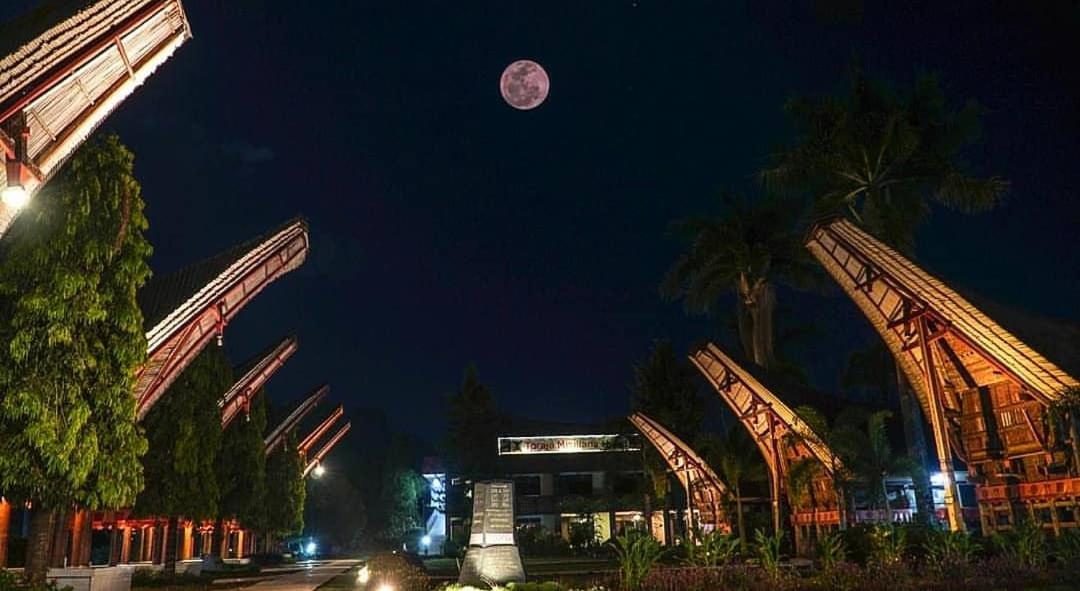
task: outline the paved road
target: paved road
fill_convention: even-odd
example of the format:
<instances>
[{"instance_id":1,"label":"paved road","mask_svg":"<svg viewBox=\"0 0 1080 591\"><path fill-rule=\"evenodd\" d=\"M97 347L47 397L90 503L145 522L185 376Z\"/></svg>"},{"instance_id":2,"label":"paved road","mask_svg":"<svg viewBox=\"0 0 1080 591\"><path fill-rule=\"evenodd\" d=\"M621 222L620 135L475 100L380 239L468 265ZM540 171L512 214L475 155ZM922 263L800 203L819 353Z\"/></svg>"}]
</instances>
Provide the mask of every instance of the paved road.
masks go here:
<instances>
[{"instance_id":1,"label":"paved road","mask_svg":"<svg viewBox=\"0 0 1080 591\"><path fill-rule=\"evenodd\" d=\"M321 585L358 564L359 560L334 560L332 561L324 561L303 565L301 571L282 575L267 580L263 580L245 589L253 591L313 591Z\"/></svg>"}]
</instances>

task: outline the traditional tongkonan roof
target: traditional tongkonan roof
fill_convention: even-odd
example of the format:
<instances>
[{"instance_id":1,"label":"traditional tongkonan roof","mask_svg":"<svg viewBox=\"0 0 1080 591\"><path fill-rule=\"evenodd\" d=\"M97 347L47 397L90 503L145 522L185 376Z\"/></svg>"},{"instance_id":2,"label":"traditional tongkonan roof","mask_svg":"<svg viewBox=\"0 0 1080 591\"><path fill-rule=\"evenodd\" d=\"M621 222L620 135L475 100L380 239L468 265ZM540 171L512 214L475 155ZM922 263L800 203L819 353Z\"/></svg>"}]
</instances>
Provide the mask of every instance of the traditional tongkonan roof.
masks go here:
<instances>
[{"instance_id":1,"label":"traditional tongkonan roof","mask_svg":"<svg viewBox=\"0 0 1080 591\"><path fill-rule=\"evenodd\" d=\"M327 441L317 453L309 458L304 470L304 476L306 476L315 468L346 434L351 429L351 421L342 426L334 435L331 439Z\"/></svg>"},{"instance_id":2,"label":"traditional tongkonan roof","mask_svg":"<svg viewBox=\"0 0 1080 591\"><path fill-rule=\"evenodd\" d=\"M297 426L302 419L317 405L319 401L329 393L329 385L323 384L317 388L307 397L264 439L265 451L267 456L283 442L286 434Z\"/></svg>"},{"instance_id":3,"label":"traditional tongkonan roof","mask_svg":"<svg viewBox=\"0 0 1080 591\"><path fill-rule=\"evenodd\" d=\"M138 401L137 416L141 419L179 374L213 337L220 336L226 324L257 294L271 282L300 266L305 260L309 247L306 222L296 218L271 232L216 256L159 279L153 279L138 294L147 329L148 359L137 375L135 391Z\"/></svg>"},{"instance_id":4,"label":"traditional tongkonan roof","mask_svg":"<svg viewBox=\"0 0 1080 591\"><path fill-rule=\"evenodd\" d=\"M343 405L339 405L314 429L305 437L301 441L298 445L298 449L301 454L307 455L313 446L317 443L344 414Z\"/></svg>"},{"instance_id":5,"label":"traditional tongkonan roof","mask_svg":"<svg viewBox=\"0 0 1080 591\"><path fill-rule=\"evenodd\" d=\"M227 427L236 416L249 405L251 399L270 378L298 348L296 337L288 336L244 364L238 372L242 376L225 394L219 402L222 412L222 428Z\"/></svg>"},{"instance_id":6,"label":"traditional tongkonan roof","mask_svg":"<svg viewBox=\"0 0 1080 591\"><path fill-rule=\"evenodd\" d=\"M674 473L685 490L689 491L694 506L702 515L702 519L719 529L730 529L723 512L723 504L727 495L726 487L716 474L694 450L658 422L639 412L629 416L630 421L657 450Z\"/></svg>"},{"instance_id":7,"label":"traditional tongkonan roof","mask_svg":"<svg viewBox=\"0 0 1080 591\"><path fill-rule=\"evenodd\" d=\"M191 34L180 0L78 0L49 3L5 26L0 32L0 144L6 160L14 160L20 155L30 174L24 185L32 193L51 177L64 161L105 118L113 110L154 72ZM0 235L16 213L0 203ZM0 187L7 183L5 168L0 166ZM25 150L18 150L19 142L25 142Z\"/></svg>"},{"instance_id":8,"label":"traditional tongkonan roof","mask_svg":"<svg viewBox=\"0 0 1080 591\"><path fill-rule=\"evenodd\" d=\"M1076 378L1032 348L948 286L847 220L834 219L814 225L807 237L807 247L858 306L885 341L915 388L925 409L930 391L924 361L924 342L932 348L935 370L943 375L946 382L960 383L970 381L969 386L984 386L1010 378L1044 404L1054 401L1066 390L1080 385Z\"/></svg>"}]
</instances>

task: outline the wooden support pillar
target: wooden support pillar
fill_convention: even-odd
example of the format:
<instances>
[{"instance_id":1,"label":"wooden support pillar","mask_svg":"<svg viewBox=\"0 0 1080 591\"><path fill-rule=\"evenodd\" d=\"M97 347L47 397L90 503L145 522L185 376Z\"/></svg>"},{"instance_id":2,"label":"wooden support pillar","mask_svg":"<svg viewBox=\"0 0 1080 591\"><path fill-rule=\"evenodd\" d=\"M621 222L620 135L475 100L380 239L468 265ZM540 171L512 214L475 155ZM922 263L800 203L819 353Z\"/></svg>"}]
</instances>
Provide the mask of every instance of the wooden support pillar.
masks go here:
<instances>
[{"instance_id":1,"label":"wooden support pillar","mask_svg":"<svg viewBox=\"0 0 1080 591\"><path fill-rule=\"evenodd\" d=\"M132 528L128 527L121 527L123 528L118 528L120 537L120 549L118 563L123 564L129 563L131 558L131 548Z\"/></svg>"},{"instance_id":2,"label":"wooden support pillar","mask_svg":"<svg viewBox=\"0 0 1080 591\"><path fill-rule=\"evenodd\" d=\"M192 523L188 522L181 527L182 535L178 560L188 560L193 558L193 544L194 540L193 537L194 527Z\"/></svg>"},{"instance_id":3,"label":"wooden support pillar","mask_svg":"<svg viewBox=\"0 0 1080 591\"><path fill-rule=\"evenodd\" d=\"M964 531L965 527L957 498L955 474L953 468L951 446L944 414L942 399L943 394L934 359L934 351L929 339L930 331L927 325L927 319L924 315L918 320L919 338L923 358L924 370L929 388L927 393L930 399L928 403L930 420L940 467L944 482L944 502L950 531Z\"/></svg>"},{"instance_id":4,"label":"wooden support pillar","mask_svg":"<svg viewBox=\"0 0 1080 591\"><path fill-rule=\"evenodd\" d=\"M71 515L71 551L68 557L68 566L85 566L81 563L82 559L82 550L83 524L86 520L86 512L81 509L77 509Z\"/></svg>"},{"instance_id":5,"label":"wooden support pillar","mask_svg":"<svg viewBox=\"0 0 1080 591\"><path fill-rule=\"evenodd\" d=\"M0 569L5 568L7 565L8 546L11 506L4 497L0 497Z\"/></svg>"}]
</instances>

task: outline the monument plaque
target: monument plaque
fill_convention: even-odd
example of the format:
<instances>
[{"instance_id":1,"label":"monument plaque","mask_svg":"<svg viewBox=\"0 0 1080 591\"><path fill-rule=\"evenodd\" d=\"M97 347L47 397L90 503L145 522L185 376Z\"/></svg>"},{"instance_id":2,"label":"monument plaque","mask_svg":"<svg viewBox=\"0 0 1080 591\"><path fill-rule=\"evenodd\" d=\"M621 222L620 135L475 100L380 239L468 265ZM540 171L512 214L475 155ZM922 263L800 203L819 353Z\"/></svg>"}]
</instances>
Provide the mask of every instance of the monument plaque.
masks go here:
<instances>
[{"instance_id":1,"label":"monument plaque","mask_svg":"<svg viewBox=\"0 0 1080 591\"><path fill-rule=\"evenodd\" d=\"M473 491L474 510L469 545L459 576L459 583L464 585L501 584L512 582L523 582L525 578L524 569L514 540L513 483L509 481L476 482Z\"/></svg>"}]
</instances>

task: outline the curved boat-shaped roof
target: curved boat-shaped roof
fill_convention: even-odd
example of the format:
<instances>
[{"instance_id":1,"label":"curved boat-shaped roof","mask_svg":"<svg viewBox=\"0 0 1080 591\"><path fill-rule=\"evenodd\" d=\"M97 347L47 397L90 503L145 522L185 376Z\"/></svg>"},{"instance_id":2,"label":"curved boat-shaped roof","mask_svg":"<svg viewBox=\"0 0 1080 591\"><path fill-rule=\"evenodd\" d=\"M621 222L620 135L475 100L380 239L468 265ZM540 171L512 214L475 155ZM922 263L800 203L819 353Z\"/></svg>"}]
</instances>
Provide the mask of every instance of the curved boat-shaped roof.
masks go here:
<instances>
[{"instance_id":1,"label":"curved boat-shaped roof","mask_svg":"<svg viewBox=\"0 0 1080 591\"><path fill-rule=\"evenodd\" d=\"M351 428L351 421L342 426L323 446L315 455L309 458L303 473L305 477L313 470L348 432Z\"/></svg>"},{"instance_id":2,"label":"curved boat-shaped roof","mask_svg":"<svg viewBox=\"0 0 1080 591\"><path fill-rule=\"evenodd\" d=\"M288 336L244 364L238 372L242 377L227 391L219 402L222 412L222 428L227 427L236 416L249 404L251 399L270 378L298 348L296 337Z\"/></svg>"},{"instance_id":3,"label":"curved boat-shaped roof","mask_svg":"<svg viewBox=\"0 0 1080 591\"><path fill-rule=\"evenodd\" d=\"M727 488L717 475L693 449L658 422L642 413L638 412L629 416L629 420L650 442L657 450L674 473L685 490L689 492L694 505L715 527L731 529L727 525L722 507L727 495Z\"/></svg>"},{"instance_id":4,"label":"curved boat-shaped roof","mask_svg":"<svg viewBox=\"0 0 1080 591\"><path fill-rule=\"evenodd\" d=\"M922 318L932 319L934 332L926 335L929 342L944 340L950 348L936 365L951 365L980 387L1010 377L1044 405L1053 402L1066 390L1080 386L1077 379L998 323L945 283L845 219L834 219L817 224L811 229L806 242L807 247L863 312L888 345L926 406L929 393L918 326Z\"/></svg>"},{"instance_id":5,"label":"curved boat-shaped roof","mask_svg":"<svg viewBox=\"0 0 1080 591\"><path fill-rule=\"evenodd\" d=\"M300 266L306 258L309 248L307 225L302 219L294 219L273 231L216 256L159 279L153 279L137 294L147 327L148 359L137 374L135 393L138 400L137 417L141 419L188 363L216 336L220 336L225 326L252 298L273 281Z\"/></svg>"},{"instance_id":6,"label":"curved boat-shaped roof","mask_svg":"<svg viewBox=\"0 0 1080 591\"><path fill-rule=\"evenodd\" d=\"M17 135L13 137L0 130L0 144L6 160L20 159L28 173L22 182L31 194L47 181L101 122L183 44L192 35L180 0L79 0L49 3L6 26L0 35L0 128ZM0 235L18 212L0 203ZM0 165L0 186L7 183L6 167ZM18 145L24 130L27 134L23 151Z\"/></svg>"},{"instance_id":7,"label":"curved boat-shaped roof","mask_svg":"<svg viewBox=\"0 0 1080 591\"><path fill-rule=\"evenodd\" d=\"M317 388L309 395L264 439L265 451L267 456L283 442L286 434L297 426L300 422L329 392L329 385L323 384Z\"/></svg>"}]
</instances>

